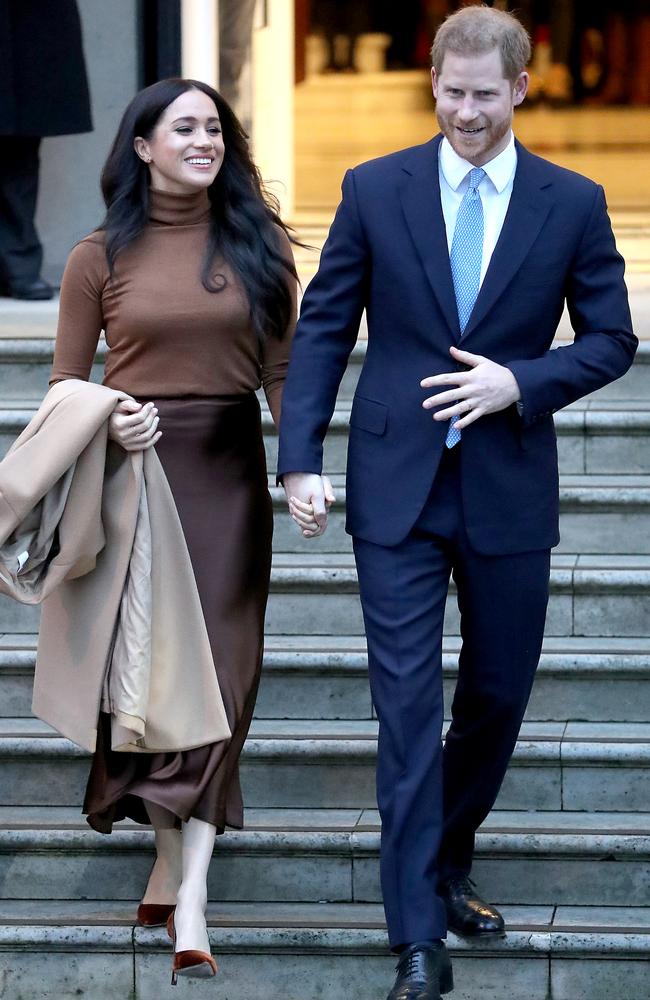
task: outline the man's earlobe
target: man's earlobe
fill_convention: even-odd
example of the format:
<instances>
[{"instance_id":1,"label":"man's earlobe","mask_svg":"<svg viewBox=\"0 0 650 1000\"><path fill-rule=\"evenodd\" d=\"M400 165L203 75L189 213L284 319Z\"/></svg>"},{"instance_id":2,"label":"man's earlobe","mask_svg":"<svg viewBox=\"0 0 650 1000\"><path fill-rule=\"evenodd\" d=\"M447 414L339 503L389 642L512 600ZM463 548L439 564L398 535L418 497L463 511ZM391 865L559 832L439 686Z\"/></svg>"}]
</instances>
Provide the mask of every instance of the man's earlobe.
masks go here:
<instances>
[{"instance_id":1,"label":"man's earlobe","mask_svg":"<svg viewBox=\"0 0 650 1000\"><path fill-rule=\"evenodd\" d=\"M524 72L520 76L515 83L513 98L513 106L517 106L521 104L525 98L527 92L529 79L528 74Z\"/></svg>"}]
</instances>

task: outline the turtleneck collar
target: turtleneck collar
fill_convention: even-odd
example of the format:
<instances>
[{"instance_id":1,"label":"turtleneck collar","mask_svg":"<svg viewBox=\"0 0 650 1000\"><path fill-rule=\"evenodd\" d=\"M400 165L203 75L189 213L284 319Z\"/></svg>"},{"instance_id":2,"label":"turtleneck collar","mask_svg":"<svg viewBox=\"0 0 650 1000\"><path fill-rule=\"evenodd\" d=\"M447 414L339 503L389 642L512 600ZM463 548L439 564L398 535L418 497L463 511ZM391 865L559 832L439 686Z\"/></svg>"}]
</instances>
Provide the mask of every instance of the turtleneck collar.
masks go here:
<instances>
[{"instance_id":1,"label":"turtleneck collar","mask_svg":"<svg viewBox=\"0 0 650 1000\"><path fill-rule=\"evenodd\" d=\"M201 188L188 194L169 193L151 188L149 192L150 198L149 215L150 221L157 224L172 225L190 225L202 222L208 218L210 210L210 204L207 189Z\"/></svg>"}]
</instances>

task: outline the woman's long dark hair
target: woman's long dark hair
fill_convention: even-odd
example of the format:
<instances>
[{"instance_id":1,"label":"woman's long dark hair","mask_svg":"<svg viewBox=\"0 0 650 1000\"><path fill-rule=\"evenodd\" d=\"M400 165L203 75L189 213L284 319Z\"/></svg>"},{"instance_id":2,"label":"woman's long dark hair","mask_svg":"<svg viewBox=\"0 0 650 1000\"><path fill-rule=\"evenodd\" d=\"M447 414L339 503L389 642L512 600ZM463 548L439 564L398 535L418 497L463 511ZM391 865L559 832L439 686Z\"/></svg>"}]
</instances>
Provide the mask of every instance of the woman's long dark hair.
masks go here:
<instances>
[{"instance_id":1,"label":"woman's long dark hair","mask_svg":"<svg viewBox=\"0 0 650 1000\"><path fill-rule=\"evenodd\" d=\"M208 192L211 208L211 224L201 272L202 285L210 292L220 292L226 285L223 275L213 275L215 256L228 263L243 284L248 299L253 327L261 341L270 336L282 337L290 321L291 297L287 281L287 271L297 280L295 268L281 253L278 226L294 241L280 218L278 200L266 191L249 151L247 136L231 108L219 93L205 83L190 79L168 78L139 91L127 107L101 175L101 187L106 207L106 215L99 229L105 232L108 263L112 273L117 256L141 234L149 218L149 173L146 165L134 151L134 137L150 138L164 110L182 94L192 89L200 90L214 102L219 115L225 149L222 165Z\"/></svg>"}]
</instances>

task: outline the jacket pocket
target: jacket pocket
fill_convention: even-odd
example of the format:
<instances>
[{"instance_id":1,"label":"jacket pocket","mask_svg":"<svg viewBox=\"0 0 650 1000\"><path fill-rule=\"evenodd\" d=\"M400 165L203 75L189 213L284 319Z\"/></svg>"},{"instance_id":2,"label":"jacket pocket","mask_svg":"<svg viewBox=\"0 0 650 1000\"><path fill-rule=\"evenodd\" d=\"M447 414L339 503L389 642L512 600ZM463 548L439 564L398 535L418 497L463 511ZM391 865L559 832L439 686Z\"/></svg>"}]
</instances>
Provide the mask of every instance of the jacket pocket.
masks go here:
<instances>
[{"instance_id":1,"label":"jacket pocket","mask_svg":"<svg viewBox=\"0 0 650 1000\"><path fill-rule=\"evenodd\" d=\"M521 447L525 450L530 450L552 446L555 449L556 435L554 421L551 414L525 427L520 426L520 441Z\"/></svg>"},{"instance_id":2,"label":"jacket pocket","mask_svg":"<svg viewBox=\"0 0 650 1000\"><path fill-rule=\"evenodd\" d=\"M388 416L388 407L384 404L358 395L354 397L350 417L350 425L376 435L380 436L384 434L386 429Z\"/></svg>"}]
</instances>

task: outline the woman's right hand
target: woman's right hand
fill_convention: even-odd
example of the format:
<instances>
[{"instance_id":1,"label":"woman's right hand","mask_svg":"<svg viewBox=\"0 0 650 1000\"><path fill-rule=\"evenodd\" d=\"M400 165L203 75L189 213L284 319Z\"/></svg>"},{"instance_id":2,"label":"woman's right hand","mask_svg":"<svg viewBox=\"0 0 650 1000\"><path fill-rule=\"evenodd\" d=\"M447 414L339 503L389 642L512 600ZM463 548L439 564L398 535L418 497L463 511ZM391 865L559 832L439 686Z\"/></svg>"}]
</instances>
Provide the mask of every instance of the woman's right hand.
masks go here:
<instances>
[{"instance_id":1,"label":"woman's right hand","mask_svg":"<svg viewBox=\"0 0 650 1000\"><path fill-rule=\"evenodd\" d=\"M161 436L162 432L157 430L159 419L157 409L152 402L141 404L131 399L119 401L110 417L108 427L108 437L117 443L127 451L134 451L145 450L155 445Z\"/></svg>"}]
</instances>

